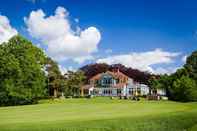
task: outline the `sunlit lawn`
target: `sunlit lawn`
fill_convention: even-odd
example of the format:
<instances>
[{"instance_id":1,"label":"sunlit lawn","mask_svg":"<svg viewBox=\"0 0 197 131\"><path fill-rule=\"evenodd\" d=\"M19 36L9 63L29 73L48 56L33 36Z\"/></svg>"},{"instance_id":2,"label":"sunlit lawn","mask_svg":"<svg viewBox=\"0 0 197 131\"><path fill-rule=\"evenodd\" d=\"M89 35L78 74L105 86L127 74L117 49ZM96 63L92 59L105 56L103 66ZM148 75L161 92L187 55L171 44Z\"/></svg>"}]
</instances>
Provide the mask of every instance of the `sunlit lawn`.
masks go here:
<instances>
[{"instance_id":1,"label":"sunlit lawn","mask_svg":"<svg viewBox=\"0 0 197 131\"><path fill-rule=\"evenodd\" d=\"M197 103L180 103L168 101L141 101L137 102L129 100L117 100L119 99L112 100L108 97L104 98L99 98L87 99L83 98L77 99L55 100L44 100L40 101L40 104L34 105L21 106L9 107L0 107L0 131L8 130L21 131L29 131L33 130L48 131L54 131L56 130L61 131L65 130L80 131L86 130L121 131L127 130L130 131L184 131L190 130L194 131L196 129L197 121Z\"/></svg>"}]
</instances>

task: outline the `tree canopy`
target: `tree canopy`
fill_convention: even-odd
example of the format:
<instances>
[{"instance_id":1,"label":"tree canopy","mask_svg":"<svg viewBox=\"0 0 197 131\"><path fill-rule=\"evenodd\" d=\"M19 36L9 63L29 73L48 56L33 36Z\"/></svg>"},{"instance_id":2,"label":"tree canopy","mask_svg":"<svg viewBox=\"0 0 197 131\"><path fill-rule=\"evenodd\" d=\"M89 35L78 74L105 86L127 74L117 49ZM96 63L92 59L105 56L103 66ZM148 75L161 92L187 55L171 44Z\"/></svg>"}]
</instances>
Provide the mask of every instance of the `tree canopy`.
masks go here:
<instances>
[{"instance_id":1,"label":"tree canopy","mask_svg":"<svg viewBox=\"0 0 197 131\"><path fill-rule=\"evenodd\" d=\"M59 91L61 90L62 82L63 81L63 77L59 69L58 64L49 57L47 57L45 65L45 69L47 76L47 82L48 92L50 96L58 97L57 96L59 95L58 92Z\"/></svg>"},{"instance_id":2,"label":"tree canopy","mask_svg":"<svg viewBox=\"0 0 197 131\"><path fill-rule=\"evenodd\" d=\"M75 72L71 71L68 71L65 75L65 85L64 92L66 96L80 96L80 89L81 87L84 83L86 78L83 71L79 70Z\"/></svg>"},{"instance_id":3,"label":"tree canopy","mask_svg":"<svg viewBox=\"0 0 197 131\"><path fill-rule=\"evenodd\" d=\"M12 38L6 43L1 44L0 47L0 105L9 105L26 104L34 102L37 98L43 97L46 91L45 88L46 81L45 83L45 77L43 69L46 57L43 51L32 44L32 43L21 36L20 37L19 35Z\"/></svg>"},{"instance_id":4,"label":"tree canopy","mask_svg":"<svg viewBox=\"0 0 197 131\"><path fill-rule=\"evenodd\" d=\"M92 64L84 66L75 72L69 71L64 75L62 75L59 69L58 64L49 57L44 54L43 50L33 45L31 42L19 35L12 38L7 42L0 45L0 106L8 105L29 104L36 102L38 99L49 95L57 97L59 94L57 93L63 93L67 96L80 96L80 87L89 79L95 75L99 73L108 71L108 70L112 71L117 68L126 75L138 82L150 85L152 89L161 88L166 89L167 95L171 100L187 102L185 101L197 101L197 51L194 52L188 57L185 65L174 73L170 75L162 75L160 76L151 74L147 72L143 72L136 69L130 68L120 64L110 65L104 64Z\"/></svg>"},{"instance_id":5,"label":"tree canopy","mask_svg":"<svg viewBox=\"0 0 197 131\"><path fill-rule=\"evenodd\" d=\"M179 69L174 73L170 75L161 75L160 77L152 79L149 80L149 84L150 84L152 88L162 88L166 89L167 93L167 96L172 100L185 102L190 101L197 101L197 51L196 51L191 54L191 55L187 57L186 63L183 67Z\"/></svg>"},{"instance_id":6,"label":"tree canopy","mask_svg":"<svg viewBox=\"0 0 197 131\"><path fill-rule=\"evenodd\" d=\"M194 51L191 55L187 57L186 64L184 66L187 71L189 76L195 80L197 83L197 51Z\"/></svg>"}]
</instances>

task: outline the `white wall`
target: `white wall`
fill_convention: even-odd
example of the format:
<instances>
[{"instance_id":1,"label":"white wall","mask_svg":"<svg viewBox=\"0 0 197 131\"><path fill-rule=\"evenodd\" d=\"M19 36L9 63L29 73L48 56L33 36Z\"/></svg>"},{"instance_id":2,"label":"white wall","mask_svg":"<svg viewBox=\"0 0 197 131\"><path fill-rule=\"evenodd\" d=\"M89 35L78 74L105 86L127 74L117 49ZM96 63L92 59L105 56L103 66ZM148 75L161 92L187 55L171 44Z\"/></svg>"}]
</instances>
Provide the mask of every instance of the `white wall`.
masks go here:
<instances>
[{"instance_id":1,"label":"white wall","mask_svg":"<svg viewBox=\"0 0 197 131\"><path fill-rule=\"evenodd\" d=\"M157 89L157 94L160 95L165 96L166 94L166 90L164 89Z\"/></svg>"}]
</instances>

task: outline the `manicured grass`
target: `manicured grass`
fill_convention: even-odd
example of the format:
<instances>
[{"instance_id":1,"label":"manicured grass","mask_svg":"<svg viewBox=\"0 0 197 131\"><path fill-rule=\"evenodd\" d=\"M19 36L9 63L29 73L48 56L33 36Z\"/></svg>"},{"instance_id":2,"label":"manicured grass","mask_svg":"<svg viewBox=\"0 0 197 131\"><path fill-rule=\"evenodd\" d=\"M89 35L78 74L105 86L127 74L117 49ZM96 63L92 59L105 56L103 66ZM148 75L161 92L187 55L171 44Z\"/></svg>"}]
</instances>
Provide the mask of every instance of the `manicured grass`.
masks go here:
<instances>
[{"instance_id":1,"label":"manicured grass","mask_svg":"<svg viewBox=\"0 0 197 131\"><path fill-rule=\"evenodd\" d=\"M195 125L188 131L197 131L197 125Z\"/></svg>"},{"instance_id":2,"label":"manicured grass","mask_svg":"<svg viewBox=\"0 0 197 131\"><path fill-rule=\"evenodd\" d=\"M141 101L137 102L128 100L112 100L106 97L107 98L79 99L55 100L44 100L40 101L40 104L34 105L21 106L9 107L0 107L0 131L57 131L81 131L85 130L92 131L154 131L195 131L197 123L197 103L180 103L168 101Z\"/></svg>"}]
</instances>

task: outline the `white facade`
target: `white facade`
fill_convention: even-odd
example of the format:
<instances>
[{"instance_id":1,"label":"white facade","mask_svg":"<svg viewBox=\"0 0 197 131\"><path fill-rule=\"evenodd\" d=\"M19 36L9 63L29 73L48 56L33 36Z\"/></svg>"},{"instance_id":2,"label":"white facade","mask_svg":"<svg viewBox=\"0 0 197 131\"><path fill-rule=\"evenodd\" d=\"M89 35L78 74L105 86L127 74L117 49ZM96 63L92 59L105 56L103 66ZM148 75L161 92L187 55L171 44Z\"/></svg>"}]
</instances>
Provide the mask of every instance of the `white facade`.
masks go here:
<instances>
[{"instance_id":1,"label":"white facade","mask_svg":"<svg viewBox=\"0 0 197 131\"><path fill-rule=\"evenodd\" d=\"M161 96L165 96L166 94L166 90L164 89L157 89L157 94Z\"/></svg>"},{"instance_id":2,"label":"white facade","mask_svg":"<svg viewBox=\"0 0 197 131\"><path fill-rule=\"evenodd\" d=\"M129 84L125 84L122 88L106 87L105 88L101 87L93 87L89 89L89 95L104 96L126 96L139 95L143 96L144 95L148 95L149 93L149 88L148 86L144 84L140 84L133 81L133 79L129 78L128 83ZM114 81L113 85L116 86L116 84Z\"/></svg>"},{"instance_id":3,"label":"white facade","mask_svg":"<svg viewBox=\"0 0 197 131\"><path fill-rule=\"evenodd\" d=\"M123 74L122 75L119 71L116 73L108 72L99 74L99 76L95 76L95 78L94 79L90 79L89 83L88 88L85 88L88 90L86 95L105 96L131 96L135 95L142 96L148 95L150 92L151 94L150 89L147 85L136 82L132 79ZM158 95L165 96L166 94L165 90L159 89L158 88L157 93ZM116 76L119 75L119 77Z\"/></svg>"}]
</instances>

